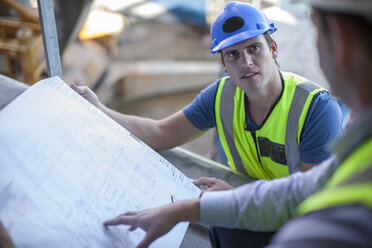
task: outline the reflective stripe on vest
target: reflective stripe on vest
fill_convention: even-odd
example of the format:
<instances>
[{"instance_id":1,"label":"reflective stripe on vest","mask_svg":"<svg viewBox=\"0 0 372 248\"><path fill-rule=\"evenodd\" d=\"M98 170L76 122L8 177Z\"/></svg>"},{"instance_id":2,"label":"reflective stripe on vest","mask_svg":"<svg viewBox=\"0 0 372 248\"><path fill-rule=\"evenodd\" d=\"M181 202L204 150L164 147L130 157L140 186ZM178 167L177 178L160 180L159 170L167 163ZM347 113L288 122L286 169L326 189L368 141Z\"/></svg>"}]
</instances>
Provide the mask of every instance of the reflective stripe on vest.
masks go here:
<instances>
[{"instance_id":1,"label":"reflective stripe on vest","mask_svg":"<svg viewBox=\"0 0 372 248\"><path fill-rule=\"evenodd\" d=\"M225 83L227 77L220 80L224 85L222 89L222 93L220 95L222 99L219 100L221 101L220 108L220 112L219 116L221 120L223 131L228 147L230 151L230 154L226 154L228 161L232 161L234 162L229 164L232 168L244 174L245 175L249 176L244 166L238 151L236 148L235 143L233 128L234 110L234 96L236 89L236 85L232 83ZM222 143L223 147L224 145L223 141ZM224 149L226 151L225 146Z\"/></svg>"},{"instance_id":2,"label":"reflective stripe on vest","mask_svg":"<svg viewBox=\"0 0 372 248\"><path fill-rule=\"evenodd\" d=\"M310 93L314 93L315 90L322 90L312 82L308 81L296 85L296 86L289 111L285 132L285 149L283 145L277 144L269 139L264 137L259 137L258 144L260 150L261 156L269 157L271 160L283 165L288 165L286 171L290 173L301 171L301 162L297 131L299 128L299 121L301 116L305 110L304 107ZM237 89L236 85L232 83L229 77L226 77L221 79L217 92L216 99L216 120L218 133L223 147L229 162L230 167L246 175L250 175L247 171L247 163L244 164L237 148L236 143L233 126L235 106L235 101L234 97ZM258 178L265 179L269 179L271 178L263 177L258 176Z\"/></svg>"},{"instance_id":3,"label":"reflective stripe on vest","mask_svg":"<svg viewBox=\"0 0 372 248\"><path fill-rule=\"evenodd\" d=\"M299 145L297 142L297 137L298 125L301 114L309 93L318 88L315 84L309 81L299 84L296 88L295 93L293 97L288 117L287 121L285 141L285 149L288 169L290 174L301 171L301 162Z\"/></svg>"},{"instance_id":4,"label":"reflective stripe on vest","mask_svg":"<svg viewBox=\"0 0 372 248\"><path fill-rule=\"evenodd\" d=\"M372 184L372 165L370 165L370 167L366 170L351 178L341 183L340 186L345 186L358 183L364 183L371 182ZM371 193L372 195L372 190Z\"/></svg>"},{"instance_id":5,"label":"reflective stripe on vest","mask_svg":"<svg viewBox=\"0 0 372 248\"><path fill-rule=\"evenodd\" d=\"M366 121L358 125L358 124L337 143L334 148L340 163L339 167L325 187L325 189L313 195L302 203L298 208L298 212L302 214L326 208L344 205L360 204L372 208L372 128L370 124L372 119L372 114L370 121Z\"/></svg>"}]
</instances>

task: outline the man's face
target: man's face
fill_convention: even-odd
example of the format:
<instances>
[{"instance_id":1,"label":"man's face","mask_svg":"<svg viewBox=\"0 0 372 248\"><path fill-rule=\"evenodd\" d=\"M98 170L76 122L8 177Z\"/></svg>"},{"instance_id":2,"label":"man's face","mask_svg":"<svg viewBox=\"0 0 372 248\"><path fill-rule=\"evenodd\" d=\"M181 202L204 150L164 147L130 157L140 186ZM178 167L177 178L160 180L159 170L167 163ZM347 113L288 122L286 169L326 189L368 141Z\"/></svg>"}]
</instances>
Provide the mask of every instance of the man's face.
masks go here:
<instances>
[{"instance_id":1,"label":"man's face","mask_svg":"<svg viewBox=\"0 0 372 248\"><path fill-rule=\"evenodd\" d=\"M264 89L264 88L268 86L271 81L273 73L277 73L277 68L275 63L275 59L277 56L277 47L275 41L270 48L264 36L262 35L246 40L222 49L224 71L228 73L234 83L248 94L254 93Z\"/></svg>"},{"instance_id":2,"label":"man's face","mask_svg":"<svg viewBox=\"0 0 372 248\"><path fill-rule=\"evenodd\" d=\"M330 85L332 92L336 95L341 97L344 91L345 91L342 86L341 81L338 74L335 66L334 55L334 49L332 46L332 39L331 34L332 30L328 30L332 27L326 27L324 23L322 18L327 18L328 17L321 17L319 12L315 8L311 16L313 23L316 28L317 32L317 46L319 57L319 64ZM326 19L323 20L327 21Z\"/></svg>"}]
</instances>

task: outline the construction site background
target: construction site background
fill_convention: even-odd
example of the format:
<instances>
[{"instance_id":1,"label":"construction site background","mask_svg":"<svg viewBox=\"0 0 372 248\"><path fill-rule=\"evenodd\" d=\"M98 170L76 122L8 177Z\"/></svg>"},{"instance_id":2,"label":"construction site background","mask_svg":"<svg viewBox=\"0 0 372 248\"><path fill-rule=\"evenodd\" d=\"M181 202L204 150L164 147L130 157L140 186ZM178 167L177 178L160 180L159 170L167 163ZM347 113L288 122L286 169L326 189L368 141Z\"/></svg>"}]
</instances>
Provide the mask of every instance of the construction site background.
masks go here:
<instances>
[{"instance_id":1,"label":"construction site background","mask_svg":"<svg viewBox=\"0 0 372 248\"><path fill-rule=\"evenodd\" d=\"M191 102L200 91L220 77L222 72L219 55L211 55L210 48L209 28L214 17L227 1L221 0L147 0L54 0L56 20L63 71L64 82L88 86L96 92L100 100L106 105L122 113L161 119L181 109ZM0 0L0 73L31 85L42 79L47 77L36 0ZM308 15L309 8L301 4L294 4L287 0L253 0L248 2L262 9L269 19L274 22L278 29L272 36L278 45L280 70L297 73L328 88L328 85L319 67L315 41L315 32ZM200 138L176 149L163 151L159 153L190 178L197 178L203 176L220 178L235 186L249 182L248 178L206 158L219 159L216 155L215 131L213 128ZM180 247L211 247L208 235L208 228L199 224L191 223Z\"/></svg>"},{"instance_id":2,"label":"construction site background","mask_svg":"<svg viewBox=\"0 0 372 248\"><path fill-rule=\"evenodd\" d=\"M219 55L210 55L210 45L209 28L214 17L227 1L221 0L164 1L158 0L149 1L139 0L124 1L114 0L98 0L94 1L81 1L75 23L66 23L67 12L71 12L77 5L75 1L56 1L56 19L59 36L64 38L60 45L64 78L65 82L74 82L80 85L87 85L94 90L104 104L122 113L161 119L181 109L191 102L200 91L219 77L222 71ZM1 73L30 84L46 77L44 56L37 14L36 1L28 1L0 0L1 7L0 16L0 63ZM278 61L282 70L295 72L323 85L329 87L318 65L315 44L315 33L307 15L308 8L300 4L293 4L288 1L270 0L254 0L247 1L264 10L269 19L275 23L279 30L272 35L278 44L279 52ZM209 158L214 158L214 130L210 130L202 137L181 147Z\"/></svg>"}]
</instances>

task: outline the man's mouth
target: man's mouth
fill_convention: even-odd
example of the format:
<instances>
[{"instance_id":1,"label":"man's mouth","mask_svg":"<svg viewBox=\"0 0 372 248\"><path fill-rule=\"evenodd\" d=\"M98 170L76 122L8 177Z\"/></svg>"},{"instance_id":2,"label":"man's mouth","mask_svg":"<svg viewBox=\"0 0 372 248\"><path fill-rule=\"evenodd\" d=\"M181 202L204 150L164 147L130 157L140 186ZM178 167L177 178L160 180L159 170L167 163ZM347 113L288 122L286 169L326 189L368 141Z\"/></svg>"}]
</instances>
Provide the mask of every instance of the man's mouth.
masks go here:
<instances>
[{"instance_id":1,"label":"man's mouth","mask_svg":"<svg viewBox=\"0 0 372 248\"><path fill-rule=\"evenodd\" d=\"M241 78L249 78L259 73L255 72L250 72L252 73L248 73L241 76Z\"/></svg>"}]
</instances>

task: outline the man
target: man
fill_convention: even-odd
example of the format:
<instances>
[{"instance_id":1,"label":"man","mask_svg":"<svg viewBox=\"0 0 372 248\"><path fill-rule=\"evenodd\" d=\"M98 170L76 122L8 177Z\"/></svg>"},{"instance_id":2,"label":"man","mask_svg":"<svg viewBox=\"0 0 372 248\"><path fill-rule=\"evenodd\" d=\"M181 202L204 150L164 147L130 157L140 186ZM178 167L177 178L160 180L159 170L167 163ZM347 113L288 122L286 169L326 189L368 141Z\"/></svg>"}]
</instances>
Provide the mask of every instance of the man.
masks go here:
<instances>
[{"instance_id":1,"label":"man","mask_svg":"<svg viewBox=\"0 0 372 248\"><path fill-rule=\"evenodd\" d=\"M313 5L312 20L318 32L318 48L320 59L320 64L331 85L333 92L340 97L352 108L355 119L345 135L335 146L334 150L338 158L339 168L327 184L325 188L302 203L299 208L300 217L290 222L284 226L274 239L271 247L372 247L372 130L371 126L372 116L372 85L369 76L372 69L372 0L352 0L333 1L306 0ZM309 232L301 232L304 230L312 230Z\"/></svg>"},{"instance_id":2,"label":"man","mask_svg":"<svg viewBox=\"0 0 372 248\"><path fill-rule=\"evenodd\" d=\"M72 88L154 149L158 150L171 148L187 142L203 134L207 129L216 127L230 166L234 169L254 179L270 179L284 177L298 171L305 171L329 157L326 146L328 142L342 133L342 121L340 109L334 98L325 90L297 75L278 71L276 60L278 53L277 44L271 39L270 34L276 31L274 24L269 22L262 12L248 3L229 2L212 25L211 30L212 45L211 53L221 53L221 62L225 70L230 76L219 80L201 92L189 106L167 118L157 121L145 118L120 114L107 108L100 103L95 95L86 87L77 87L72 84ZM203 179L195 184L215 184L209 179Z\"/></svg>"},{"instance_id":3,"label":"man","mask_svg":"<svg viewBox=\"0 0 372 248\"><path fill-rule=\"evenodd\" d=\"M127 224L131 226L130 231L140 227L148 233L138 247L145 247L158 237L165 233L180 221L200 221L206 224L261 230L275 229L294 216L293 209L299 206L299 217L290 221L277 233L269 247L372 247L372 126L372 85L369 78L372 68L372 0L302 0L310 3L313 7L312 19L318 32L317 41L321 67L330 83L332 90L353 109L353 122L343 137L334 145L335 159L324 163L304 173L296 173L288 177L271 181L259 181L228 191L205 192L200 199L185 201L139 212L129 212L105 223L107 225ZM294 192L298 191L303 181L317 178L310 186L311 190L306 190L294 197ZM278 207L287 209L270 223L278 223L270 226L267 218L271 218ZM267 200L271 193L285 191L275 202ZM237 247L234 242L228 247ZM244 245L249 246L249 240ZM272 205L272 209L266 207Z\"/></svg>"}]
</instances>

